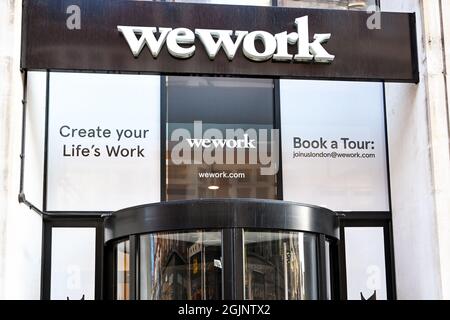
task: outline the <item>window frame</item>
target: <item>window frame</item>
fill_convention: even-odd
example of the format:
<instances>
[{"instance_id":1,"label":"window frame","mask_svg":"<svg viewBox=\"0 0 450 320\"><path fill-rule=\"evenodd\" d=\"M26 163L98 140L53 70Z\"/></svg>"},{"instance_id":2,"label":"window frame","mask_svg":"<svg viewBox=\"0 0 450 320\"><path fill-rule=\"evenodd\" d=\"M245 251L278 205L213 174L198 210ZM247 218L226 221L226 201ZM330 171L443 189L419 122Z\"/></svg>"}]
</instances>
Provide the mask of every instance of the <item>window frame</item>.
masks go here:
<instances>
[{"instance_id":1,"label":"window frame","mask_svg":"<svg viewBox=\"0 0 450 320\"><path fill-rule=\"evenodd\" d=\"M52 240L52 234L53 228L95 228L96 232L95 249L95 300L103 300L103 283L104 255L104 246L103 242L104 236L103 219L100 217L78 217L51 217L43 216L42 231L41 269L41 300L51 300L51 292Z\"/></svg>"}]
</instances>

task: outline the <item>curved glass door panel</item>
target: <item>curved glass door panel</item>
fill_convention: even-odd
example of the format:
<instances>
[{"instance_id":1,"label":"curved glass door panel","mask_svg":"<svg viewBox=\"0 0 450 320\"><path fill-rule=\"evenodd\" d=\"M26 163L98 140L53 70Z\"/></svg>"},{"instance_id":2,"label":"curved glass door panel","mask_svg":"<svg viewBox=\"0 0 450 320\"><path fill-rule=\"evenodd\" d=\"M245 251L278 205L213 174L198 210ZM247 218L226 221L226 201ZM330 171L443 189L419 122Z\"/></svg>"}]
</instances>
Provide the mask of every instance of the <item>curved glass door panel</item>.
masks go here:
<instances>
[{"instance_id":1,"label":"curved glass door panel","mask_svg":"<svg viewBox=\"0 0 450 320\"><path fill-rule=\"evenodd\" d=\"M217 300L222 299L222 235L220 231L205 232L201 231L193 232L159 233L140 236L139 268L140 300Z\"/></svg>"},{"instance_id":2,"label":"curved glass door panel","mask_svg":"<svg viewBox=\"0 0 450 320\"><path fill-rule=\"evenodd\" d=\"M126 240L116 244L114 250L116 267L115 268L115 276L116 280L115 295L116 300L130 300L130 288L129 284L130 270L130 241Z\"/></svg>"},{"instance_id":3,"label":"curved glass door panel","mask_svg":"<svg viewBox=\"0 0 450 320\"><path fill-rule=\"evenodd\" d=\"M296 232L276 232L244 231L244 271L245 285L244 298L250 300L313 300L318 299L317 252L317 237L311 234Z\"/></svg>"},{"instance_id":4,"label":"curved glass door panel","mask_svg":"<svg viewBox=\"0 0 450 320\"><path fill-rule=\"evenodd\" d=\"M201 199L195 200L156 203L124 209L105 218L105 239L107 246L106 262L113 267L107 270L106 277L109 283L115 281L114 285L108 286L107 298L154 300L315 300L338 297L339 287L337 275L337 247L339 221L336 214L328 209L282 201L247 199ZM120 243L126 236L130 242Z\"/></svg>"}]
</instances>

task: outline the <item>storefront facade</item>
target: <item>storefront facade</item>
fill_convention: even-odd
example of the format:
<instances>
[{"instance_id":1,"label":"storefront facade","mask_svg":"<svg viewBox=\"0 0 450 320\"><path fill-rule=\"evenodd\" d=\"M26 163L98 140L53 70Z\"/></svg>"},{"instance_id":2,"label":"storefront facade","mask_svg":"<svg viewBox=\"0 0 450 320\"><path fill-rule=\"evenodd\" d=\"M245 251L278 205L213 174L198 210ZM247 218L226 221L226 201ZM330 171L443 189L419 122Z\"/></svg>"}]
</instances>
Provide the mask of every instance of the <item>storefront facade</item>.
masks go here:
<instances>
[{"instance_id":1,"label":"storefront facade","mask_svg":"<svg viewBox=\"0 0 450 320\"><path fill-rule=\"evenodd\" d=\"M423 259L430 253L437 269L445 267L445 236L438 230L445 225L447 168L441 144L433 143L430 157L420 157L416 140L442 141L424 133L435 127L436 115L421 105L424 82L423 48L420 42L422 10L413 0L403 14L399 6L371 1L255 1L248 6L201 4L137 2L45 2L24 1L22 28L23 109L19 201L42 221L42 239L39 251L40 299L322 299L379 300L408 298L408 287L414 276L404 272L410 257L423 272L416 293L417 297L445 297L445 273L427 274ZM412 223L424 228L423 240L412 254L406 250L415 229L404 228ZM441 185L440 193L428 195L429 180ZM430 227L421 220L421 211L433 218ZM409 119L417 126L413 132L403 125ZM435 249L423 252L427 242ZM428 122L417 111L428 113Z\"/></svg>"}]
</instances>

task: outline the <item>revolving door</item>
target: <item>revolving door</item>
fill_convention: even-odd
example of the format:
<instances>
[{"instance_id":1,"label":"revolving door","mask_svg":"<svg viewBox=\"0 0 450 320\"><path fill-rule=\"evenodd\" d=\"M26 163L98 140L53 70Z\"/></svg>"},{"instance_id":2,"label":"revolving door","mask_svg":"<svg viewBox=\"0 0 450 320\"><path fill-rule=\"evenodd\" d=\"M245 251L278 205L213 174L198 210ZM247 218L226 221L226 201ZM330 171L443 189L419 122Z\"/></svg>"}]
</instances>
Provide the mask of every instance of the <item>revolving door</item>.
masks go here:
<instances>
[{"instance_id":1,"label":"revolving door","mask_svg":"<svg viewBox=\"0 0 450 320\"><path fill-rule=\"evenodd\" d=\"M308 300L333 299L337 294L337 283L335 275L338 234L338 218L334 212L318 207L280 201L239 199L216 199L210 200L173 201L135 207L119 211L105 219L106 262L107 266L105 296L110 299L129 300L220 300L224 299L251 300Z\"/></svg>"}]
</instances>

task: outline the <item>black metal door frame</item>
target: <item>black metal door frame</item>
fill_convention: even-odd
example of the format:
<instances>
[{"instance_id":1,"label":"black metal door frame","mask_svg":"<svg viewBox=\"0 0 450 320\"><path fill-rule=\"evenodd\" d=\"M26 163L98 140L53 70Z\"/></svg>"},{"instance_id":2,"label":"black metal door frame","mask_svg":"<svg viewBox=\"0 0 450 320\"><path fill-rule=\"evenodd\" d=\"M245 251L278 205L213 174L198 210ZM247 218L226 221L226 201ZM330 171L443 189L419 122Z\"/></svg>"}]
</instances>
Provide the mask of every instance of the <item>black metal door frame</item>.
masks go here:
<instances>
[{"instance_id":1,"label":"black metal door frame","mask_svg":"<svg viewBox=\"0 0 450 320\"><path fill-rule=\"evenodd\" d=\"M96 228L95 255L95 300L103 300L103 279L104 259L104 230L103 219L95 217L90 218L82 217L77 218L73 217L68 218L64 217L54 217L44 216L42 223L42 239L41 262L41 300L50 300L51 296L51 269L52 263L51 259L52 255L52 228ZM67 244L69 249L71 244Z\"/></svg>"}]
</instances>

